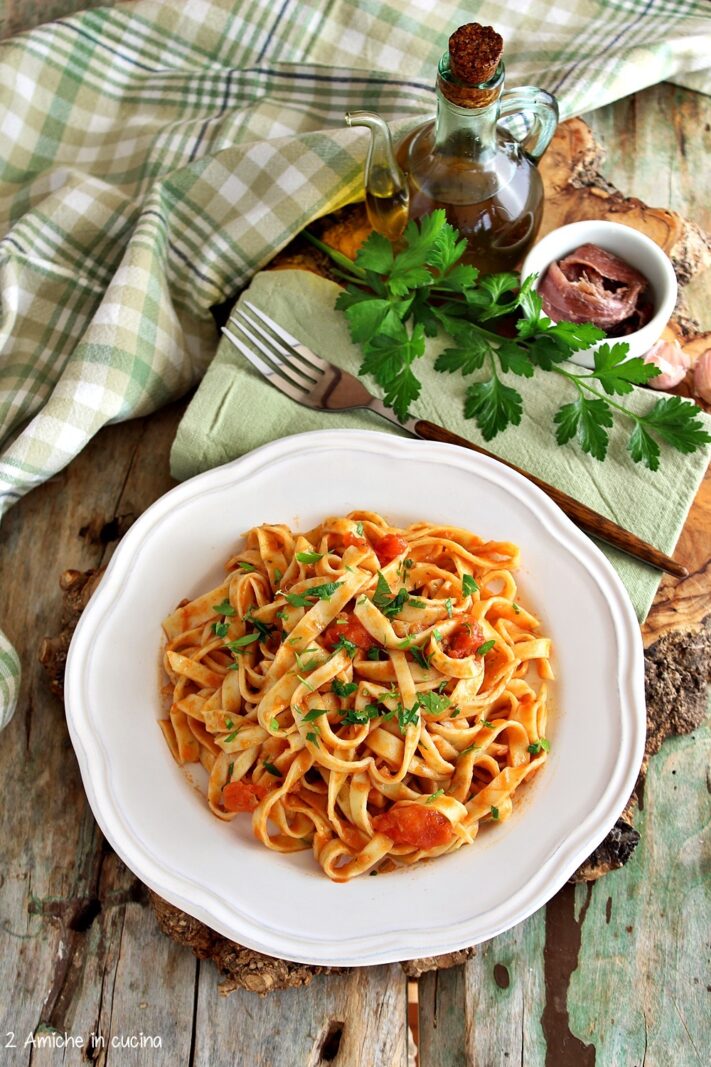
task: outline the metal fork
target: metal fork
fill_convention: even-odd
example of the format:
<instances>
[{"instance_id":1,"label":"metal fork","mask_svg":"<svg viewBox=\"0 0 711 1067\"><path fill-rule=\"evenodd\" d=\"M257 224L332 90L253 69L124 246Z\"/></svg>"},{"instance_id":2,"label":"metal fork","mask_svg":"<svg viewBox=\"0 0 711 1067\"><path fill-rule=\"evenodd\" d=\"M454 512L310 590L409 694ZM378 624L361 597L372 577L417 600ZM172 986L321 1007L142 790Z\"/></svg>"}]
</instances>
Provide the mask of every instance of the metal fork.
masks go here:
<instances>
[{"instance_id":1,"label":"metal fork","mask_svg":"<svg viewBox=\"0 0 711 1067\"><path fill-rule=\"evenodd\" d=\"M309 408L331 412L358 409L369 409L418 438L456 445L493 459L522 475L548 495L585 532L603 540L631 556L680 578L689 576L686 568L654 547L555 487L446 429L424 419L412 418L402 421L380 400L367 390L360 380L317 355L264 312L248 301L243 300L234 309L222 331L245 358L269 383L296 402Z\"/></svg>"}]
</instances>

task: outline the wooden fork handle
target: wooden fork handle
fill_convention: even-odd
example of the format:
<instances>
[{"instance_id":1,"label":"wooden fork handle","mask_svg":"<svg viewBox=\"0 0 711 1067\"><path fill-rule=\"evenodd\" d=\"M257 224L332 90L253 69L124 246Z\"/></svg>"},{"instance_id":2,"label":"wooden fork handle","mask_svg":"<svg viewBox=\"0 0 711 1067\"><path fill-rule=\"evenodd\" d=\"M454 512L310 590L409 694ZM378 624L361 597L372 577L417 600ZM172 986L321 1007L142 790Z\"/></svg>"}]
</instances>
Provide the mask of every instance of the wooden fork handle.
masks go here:
<instances>
[{"instance_id":1,"label":"wooden fork handle","mask_svg":"<svg viewBox=\"0 0 711 1067\"><path fill-rule=\"evenodd\" d=\"M467 440L427 420L417 420L414 426L414 432L423 439L457 445L496 460L525 477L550 497L570 519L584 530L631 556L679 578L688 577L688 570L683 566L651 545L557 488Z\"/></svg>"}]
</instances>

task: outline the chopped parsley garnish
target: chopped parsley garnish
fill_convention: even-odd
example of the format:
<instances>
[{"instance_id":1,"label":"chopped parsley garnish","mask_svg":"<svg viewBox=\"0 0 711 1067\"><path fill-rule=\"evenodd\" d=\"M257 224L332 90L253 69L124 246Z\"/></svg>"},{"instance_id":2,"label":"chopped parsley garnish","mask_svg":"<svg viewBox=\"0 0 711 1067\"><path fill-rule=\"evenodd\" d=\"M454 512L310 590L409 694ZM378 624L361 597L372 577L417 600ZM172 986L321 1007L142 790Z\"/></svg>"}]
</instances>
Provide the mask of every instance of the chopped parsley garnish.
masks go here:
<instances>
[{"instance_id":1,"label":"chopped parsley garnish","mask_svg":"<svg viewBox=\"0 0 711 1067\"><path fill-rule=\"evenodd\" d=\"M463 756L471 752L480 748L478 744L473 743L460 751L459 756Z\"/></svg>"},{"instance_id":2,"label":"chopped parsley garnish","mask_svg":"<svg viewBox=\"0 0 711 1067\"><path fill-rule=\"evenodd\" d=\"M417 724L419 717L419 709L420 703L418 698L410 709L406 708L399 704L396 710L400 731L404 733L407 727L412 724Z\"/></svg>"},{"instance_id":3,"label":"chopped parsley garnish","mask_svg":"<svg viewBox=\"0 0 711 1067\"><path fill-rule=\"evenodd\" d=\"M319 737L316 729L313 731L311 731L306 734L306 740L318 746L319 742Z\"/></svg>"},{"instance_id":4,"label":"chopped parsley garnish","mask_svg":"<svg viewBox=\"0 0 711 1067\"><path fill-rule=\"evenodd\" d=\"M328 710L324 708L313 708L303 716L303 722L312 722L314 721L323 715L328 714Z\"/></svg>"},{"instance_id":5,"label":"chopped parsley garnish","mask_svg":"<svg viewBox=\"0 0 711 1067\"><path fill-rule=\"evenodd\" d=\"M496 643L495 639L492 639L485 642L478 647L476 651L476 655L484 655L490 651L494 647Z\"/></svg>"},{"instance_id":6,"label":"chopped parsley garnish","mask_svg":"<svg viewBox=\"0 0 711 1067\"><path fill-rule=\"evenodd\" d=\"M224 738L225 743L230 743L234 741L239 732L240 728L239 727Z\"/></svg>"},{"instance_id":7,"label":"chopped parsley garnish","mask_svg":"<svg viewBox=\"0 0 711 1067\"><path fill-rule=\"evenodd\" d=\"M273 717L270 721L269 727L271 731L279 731L279 724L277 718Z\"/></svg>"},{"instance_id":8,"label":"chopped parsley garnish","mask_svg":"<svg viewBox=\"0 0 711 1067\"><path fill-rule=\"evenodd\" d=\"M314 690L314 686L310 684L308 680L298 673L297 675L298 680L304 685L306 689L313 693Z\"/></svg>"},{"instance_id":9,"label":"chopped parsley garnish","mask_svg":"<svg viewBox=\"0 0 711 1067\"><path fill-rule=\"evenodd\" d=\"M449 618L453 618L453 607L451 598L447 598L445 601L445 607Z\"/></svg>"},{"instance_id":10,"label":"chopped parsley garnish","mask_svg":"<svg viewBox=\"0 0 711 1067\"><path fill-rule=\"evenodd\" d=\"M227 648L234 653L239 654L243 652L247 646L253 643L259 639L259 633L248 633L226 644Z\"/></svg>"},{"instance_id":11,"label":"chopped parsley garnish","mask_svg":"<svg viewBox=\"0 0 711 1067\"><path fill-rule=\"evenodd\" d=\"M341 720L342 724L347 725L363 725L375 718L383 714L378 704L371 703L359 710L354 708L348 710Z\"/></svg>"},{"instance_id":12,"label":"chopped parsley garnish","mask_svg":"<svg viewBox=\"0 0 711 1067\"><path fill-rule=\"evenodd\" d=\"M217 622L213 623L211 628L214 633L219 637L224 637L228 635L229 629L229 624L226 622Z\"/></svg>"},{"instance_id":13,"label":"chopped parsley garnish","mask_svg":"<svg viewBox=\"0 0 711 1067\"><path fill-rule=\"evenodd\" d=\"M230 717L225 719L225 724L227 728L227 729L231 729L234 726L233 721Z\"/></svg>"},{"instance_id":14,"label":"chopped parsley garnish","mask_svg":"<svg viewBox=\"0 0 711 1067\"><path fill-rule=\"evenodd\" d=\"M442 634L438 628L434 628L432 632L432 636L436 641L441 642L443 638Z\"/></svg>"},{"instance_id":15,"label":"chopped parsley garnish","mask_svg":"<svg viewBox=\"0 0 711 1067\"><path fill-rule=\"evenodd\" d=\"M244 617L245 622L246 622L253 626L259 635L260 639L265 640L275 631L276 627L270 624L265 623L258 619L254 618L251 607Z\"/></svg>"},{"instance_id":16,"label":"chopped parsley garnish","mask_svg":"<svg viewBox=\"0 0 711 1067\"><path fill-rule=\"evenodd\" d=\"M344 626L348 625L349 620L347 619L339 618L333 621L336 623L334 624L340 626Z\"/></svg>"},{"instance_id":17,"label":"chopped parsley garnish","mask_svg":"<svg viewBox=\"0 0 711 1067\"><path fill-rule=\"evenodd\" d=\"M479 721L482 726L488 729L494 729L494 724L491 722L481 717Z\"/></svg>"},{"instance_id":18,"label":"chopped parsley garnish","mask_svg":"<svg viewBox=\"0 0 711 1067\"><path fill-rule=\"evenodd\" d=\"M375 646L368 650L366 657L367 659L373 661L379 661L383 658L386 658L386 656L380 655L385 651L380 648Z\"/></svg>"},{"instance_id":19,"label":"chopped parsley garnish","mask_svg":"<svg viewBox=\"0 0 711 1067\"><path fill-rule=\"evenodd\" d=\"M217 614L227 616L234 616L237 610L233 607L228 599L224 599L220 604L213 606L212 610Z\"/></svg>"},{"instance_id":20,"label":"chopped parsley garnish","mask_svg":"<svg viewBox=\"0 0 711 1067\"><path fill-rule=\"evenodd\" d=\"M313 551L309 552L297 552L294 557L300 562L306 564L312 564L317 562L322 558L324 554L318 552Z\"/></svg>"},{"instance_id":21,"label":"chopped parsley garnish","mask_svg":"<svg viewBox=\"0 0 711 1067\"><path fill-rule=\"evenodd\" d=\"M361 538L364 536L364 530L363 523L360 521L356 523L355 529L357 536Z\"/></svg>"},{"instance_id":22,"label":"chopped parsley garnish","mask_svg":"<svg viewBox=\"0 0 711 1067\"><path fill-rule=\"evenodd\" d=\"M544 738L540 738L539 740L528 746L528 752L533 755L538 755L541 751L550 752L550 744L548 740Z\"/></svg>"},{"instance_id":23,"label":"chopped parsley garnish","mask_svg":"<svg viewBox=\"0 0 711 1067\"><path fill-rule=\"evenodd\" d=\"M426 655L420 648L414 647L410 649L412 656L416 663L425 670L428 670L430 666L431 656Z\"/></svg>"},{"instance_id":24,"label":"chopped parsley garnish","mask_svg":"<svg viewBox=\"0 0 711 1067\"><path fill-rule=\"evenodd\" d=\"M268 761L264 759L263 764L266 771L276 777L283 777L282 773L275 765Z\"/></svg>"},{"instance_id":25,"label":"chopped parsley garnish","mask_svg":"<svg viewBox=\"0 0 711 1067\"><path fill-rule=\"evenodd\" d=\"M334 693L340 697L345 698L356 692L358 688L358 684L354 682L343 682L338 679L334 679L332 682L331 688Z\"/></svg>"},{"instance_id":26,"label":"chopped parsley garnish","mask_svg":"<svg viewBox=\"0 0 711 1067\"><path fill-rule=\"evenodd\" d=\"M238 565L243 571L247 573L256 571L257 568L252 564L246 561L239 561Z\"/></svg>"},{"instance_id":27,"label":"chopped parsley garnish","mask_svg":"<svg viewBox=\"0 0 711 1067\"><path fill-rule=\"evenodd\" d=\"M478 585L473 577L467 573L462 576L462 592L464 596L472 595L474 593L479 589Z\"/></svg>"},{"instance_id":28,"label":"chopped parsley garnish","mask_svg":"<svg viewBox=\"0 0 711 1067\"><path fill-rule=\"evenodd\" d=\"M274 568L274 577L277 582L278 582L282 579L283 575L282 571L278 568Z\"/></svg>"},{"instance_id":29,"label":"chopped parsley garnish","mask_svg":"<svg viewBox=\"0 0 711 1067\"><path fill-rule=\"evenodd\" d=\"M496 806L492 806L490 810L491 810L491 815L492 819L496 821L497 820L499 819L499 810Z\"/></svg>"},{"instance_id":30,"label":"chopped parsley garnish","mask_svg":"<svg viewBox=\"0 0 711 1067\"><path fill-rule=\"evenodd\" d=\"M300 653L296 652L294 654L298 670L304 672L311 671L320 665L319 660L316 658L304 662L303 657L310 653L316 653L320 650L316 648L307 648Z\"/></svg>"},{"instance_id":31,"label":"chopped parsley garnish","mask_svg":"<svg viewBox=\"0 0 711 1067\"><path fill-rule=\"evenodd\" d=\"M358 649L357 645L349 640L344 635L340 635L337 641L333 647L332 655L335 655L339 650L345 650L352 660L357 653Z\"/></svg>"},{"instance_id":32,"label":"chopped parsley garnish","mask_svg":"<svg viewBox=\"0 0 711 1067\"><path fill-rule=\"evenodd\" d=\"M227 780L229 781L231 780L234 767L234 761L233 761L229 763L228 767L227 776Z\"/></svg>"},{"instance_id":33,"label":"chopped parsley garnish","mask_svg":"<svg viewBox=\"0 0 711 1067\"><path fill-rule=\"evenodd\" d=\"M453 718L459 716L462 710L458 707L456 707L451 710L450 714L450 718Z\"/></svg>"},{"instance_id":34,"label":"chopped parsley garnish","mask_svg":"<svg viewBox=\"0 0 711 1067\"><path fill-rule=\"evenodd\" d=\"M425 802L426 804L430 804L444 794L444 788L440 788L434 793L429 796Z\"/></svg>"},{"instance_id":35,"label":"chopped parsley garnish","mask_svg":"<svg viewBox=\"0 0 711 1067\"><path fill-rule=\"evenodd\" d=\"M403 586L396 595L392 595L387 581L381 571L378 571L378 578L373 598L373 602L385 617L391 617L398 614L402 609L409 599L409 595L407 591Z\"/></svg>"},{"instance_id":36,"label":"chopped parsley garnish","mask_svg":"<svg viewBox=\"0 0 711 1067\"><path fill-rule=\"evenodd\" d=\"M319 600L328 600L343 583L341 582L328 582L310 588L303 593L291 594L282 594L290 605L297 607L306 607L311 606L310 601Z\"/></svg>"},{"instance_id":37,"label":"chopped parsley garnish","mask_svg":"<svg viewBox=\"0 0 711 1067\"><path fill-rule=\"evenodd\" d=\"M418 694L419 704L430 714L436 715L439 714L450 706L451 702L450 698L444 695L440 695L436 692L432 691Z\"/></svg>"},{"instance_id":38,"label":"chopped parsley garnish","mask_svg":"<svg viewBox=\"0 0 711 1067\"><path fill-rule=\"evenodd\" d=\"M521 613L521 609L518 604L514 602L512 606L515 614L519 614Z\"/></svg>"},{"instance_id":39,"label":"chopped parsley garnish","mask_svg":"<svg viewBox=\"0 0 711 1067\"><path fill-rule=\"evenodd\" d=\"M410 596L408 602L408 606L412 608L419 609L425 609L427 605L426 605L424 601L418 598L414 598Z\"/></svg>"},{"instance_id":40,"label":"chopped parsley garnish","mask_svg":"<svg viewBox=\"0 0 711 1067\"><path fill-rule=\"evenodd\" d=\"M397 648L407 650L411 649L417 638L417 635L409 635L400 641L399 640Z\"/></svg>"},{"instance_id":41,"label":"chopped parsley garnish","mask_svg":"<svg viewBox=\"0 0 711 1067\"><path fill-rule=\"evenodd\" d=\"M288 612L284 611L285 610L281 610L276 612L276 617L282 620L284 620L288 618Z\"/></svg>"}]
</instances>

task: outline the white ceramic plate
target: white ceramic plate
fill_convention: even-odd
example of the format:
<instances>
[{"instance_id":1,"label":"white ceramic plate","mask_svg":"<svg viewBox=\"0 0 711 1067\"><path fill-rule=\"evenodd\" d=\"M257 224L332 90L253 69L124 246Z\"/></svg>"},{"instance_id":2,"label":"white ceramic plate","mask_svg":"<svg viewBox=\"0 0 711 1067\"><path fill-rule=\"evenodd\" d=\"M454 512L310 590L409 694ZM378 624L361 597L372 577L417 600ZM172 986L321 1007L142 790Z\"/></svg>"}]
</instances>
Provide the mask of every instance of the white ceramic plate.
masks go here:
<instances>
[{"instance_id":1,"label":"white ceramic plate","mask_svg":"<svg viewBox=\"0 0 711 1067\"><path fill-rule=\"evenodd\" d=\"M532 484L496 462L455 447L360 431L313 432L278 441L177 487L155 503L127 533L79 623L69 652L65 688L68 724L91 806L102 831L128 866L160 895L236 942L269 954L312 964L367 965L447 952L486 940L520 922L554 894L611 828L630 795L642 757L645 726L642 649L638 625L623 587L600 551ZM219 582L225 561L245 530L261 522L285 522L305 531L324 517L357 508L376 509L398 525L421 519L464 526L487 538L516 541L522 548L521 600L543 618L543 632L552 636L557 676L548 733L552 747L550 758L504 825L486 828L472 846L414 868L336 885L325 877L309 851L288 856L269 851L252 838L249 819L220 823L171 757L158 726L160 621L183 596L192 597Z\"/></svg>"}]
</instances>

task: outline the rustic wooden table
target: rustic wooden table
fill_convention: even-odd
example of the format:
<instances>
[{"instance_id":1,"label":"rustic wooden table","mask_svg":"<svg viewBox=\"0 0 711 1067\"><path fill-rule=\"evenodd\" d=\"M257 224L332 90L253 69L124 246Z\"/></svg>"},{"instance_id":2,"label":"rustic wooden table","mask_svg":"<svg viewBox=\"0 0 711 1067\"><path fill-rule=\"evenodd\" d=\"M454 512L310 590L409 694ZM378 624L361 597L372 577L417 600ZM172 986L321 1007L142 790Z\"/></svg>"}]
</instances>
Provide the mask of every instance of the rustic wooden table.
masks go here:
<instances>
[{"instance_id":1,"label":"rustic wooden table","mask_svg":"<svg viewBox=\"0 0 711 1067\"><path fill-rule=\"evenodd\" d=\"M274 993L263 999L242 990L221 998L217 971L161 934L143 888L104 842L86 802L60 702L51 695L35 654L43 634L56 632L61 605L57 577L68 565L84 570L106 562L123 527L169 487L168 450L184 405L177 404L152 417L105 429L65 472L23 500L5 519L0 554L3 624L20 651L25 669L20 708L0 742L0 781L4 782L0 907L0 1064L75 1064L282 1067L335 1063L340 1067L403 1067L414 1052L408 1033L408 982L396 964L317 979L307 988ZM558 1067L682 1067L708 1063L710 997L708 918L708 839L703 836L711 814L711 779L707 778L711 731L707 727L668 743L652 761L639 819L642 841L628 866L590 885L568 886L529 920L487 944L464 966L425 975L419 982L419 1065L428 1067L524 1065ZM609 151L606 176L653 205L674 207L711 232L711 99L662 84L587 117ZM687 289L692 315L711 328L709 276ZM31 1038L55 1031L51 1048L37 1048Z\"/></svg>"}]
</instances>

